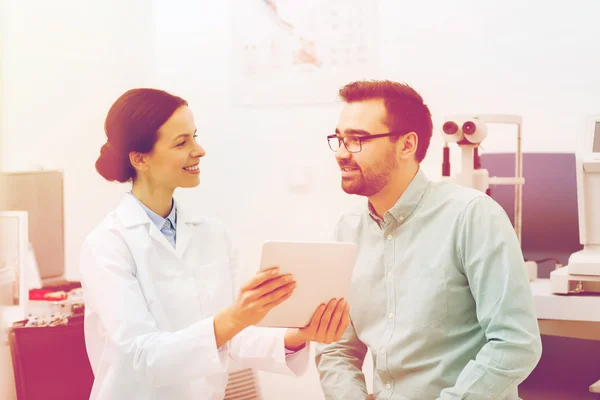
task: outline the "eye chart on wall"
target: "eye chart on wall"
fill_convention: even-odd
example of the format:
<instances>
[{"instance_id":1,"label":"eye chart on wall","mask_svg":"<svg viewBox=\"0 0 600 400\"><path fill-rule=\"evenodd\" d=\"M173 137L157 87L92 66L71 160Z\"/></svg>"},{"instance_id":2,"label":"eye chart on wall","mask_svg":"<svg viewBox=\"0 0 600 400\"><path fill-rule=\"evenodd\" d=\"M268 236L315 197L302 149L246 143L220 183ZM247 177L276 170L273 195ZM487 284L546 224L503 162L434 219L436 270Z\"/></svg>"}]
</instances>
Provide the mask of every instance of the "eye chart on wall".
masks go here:
<instances>
[{"instance_id":1,"label":"eye chart on wall","mask_svg":"<svg viewBox=\"0 0 600 400\"><path fill-rule=\"evenodd\" d=\"M332 103L336 101L338 89L345 84L354 80L375 78L379 67L378 32L378 0L234 0L233 5L233 105L267 105Z\"/></svg>"}]
</instances>

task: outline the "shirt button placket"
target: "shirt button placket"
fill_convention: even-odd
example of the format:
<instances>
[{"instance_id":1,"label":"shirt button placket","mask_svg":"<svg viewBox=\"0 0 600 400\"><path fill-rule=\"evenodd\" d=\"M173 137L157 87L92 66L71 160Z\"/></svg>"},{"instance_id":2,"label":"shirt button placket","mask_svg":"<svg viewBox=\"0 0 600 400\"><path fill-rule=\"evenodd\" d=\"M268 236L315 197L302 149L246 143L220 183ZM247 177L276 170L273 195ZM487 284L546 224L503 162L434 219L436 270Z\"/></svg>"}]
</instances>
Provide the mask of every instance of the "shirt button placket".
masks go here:
<instances>
[{"instance_id":1,"label":"shirt button placket","mask_svg":"<svg viewBox=\"0 0 600 400\"><path fill-rule=\"evenodd\" d=\"M379 350L379 360L383 370L387 372L388 377L387 381L384 385L385 390L391 395L392 383L390 383L391 376L388 370L386 349L384 343L389 343L393 333L395 322L395 301L393 275L393 270L395 263L395 242L394 244L395 235L393 231L393 226L390 226L390 229L384 237L384 250L385 254L383 258L384 262L384 277L388 277L385 279L387 312L386 316L387 322L385 325L385 332L383 336L383 342L381 347Z\"/></svg>"}]
</instances>

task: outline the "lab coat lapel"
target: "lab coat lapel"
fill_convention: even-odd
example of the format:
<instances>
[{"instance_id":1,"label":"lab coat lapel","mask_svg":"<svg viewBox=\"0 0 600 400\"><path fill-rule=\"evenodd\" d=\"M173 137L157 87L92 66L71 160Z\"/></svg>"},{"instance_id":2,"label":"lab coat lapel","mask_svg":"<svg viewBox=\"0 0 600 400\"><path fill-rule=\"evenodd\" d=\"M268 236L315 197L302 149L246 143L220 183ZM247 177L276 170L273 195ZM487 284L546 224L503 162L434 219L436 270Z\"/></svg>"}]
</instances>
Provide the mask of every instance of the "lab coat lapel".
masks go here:
<instances>
[{"instance_id":1,"label":"lab coat lapel","mask_svg":"<svg viewBox=\"0 0 600 400\"><path fill-rule=\"evenodd\" d=\"M177 236L175 252L179 258L182 258L185 251L191 241L193 226L187 223L182 221L182 222L178 223L177 230Z\"/></svg>"},{"instance_id":2,"label":"lab coat lapel","mask_svg":"<svg viewBox=\"0 0 600 400\"><path fill-rule=\"evenodd\" d=\"M127 194L122 200L117 209L117 214L126 229L130 229L140 225L146 225L151 240L157 241L168 251L177 256L176 251L150 219L138 202L131 194Z\"/></svg>"},{"instance_id":3,"label":"lab coat lapel","mask_svg":"<svg viewBox=\"0 0 600 400\"><path fill-rule=\"evenodd\" d=\"M186 250L193 238L197 224L202 223L202 218L189 213L186 208L181 206L175 199L175 203L177 208L177 228L176 249L176 253L179 258L183 258Z\"/></svg>"},{"instance_id":4,"label":"lab coat lapel","mask_svg":"<svg viewBox=\"0 0 600 400\"><path fill-rule=\"evenodd\" d=\"M119 218L123 224L124 228L129 229L139 225L152 224L150 219L138 202L131 194L126 194L121 201L116 211Z\"/></svg>"},{"instance_id":5,"label":"lab coat lapel","mask_svg":"<svg viewBox=\"0 0 600 400\"><path fill-rule=\"evenodd\" d=\"M165 237L163 233L153 224L155 223L151 223L149 229L150 227L149 233L152 239L160 243L166 250L175 255L177 255L175 250Z\"/></svg>"}]
</instances>

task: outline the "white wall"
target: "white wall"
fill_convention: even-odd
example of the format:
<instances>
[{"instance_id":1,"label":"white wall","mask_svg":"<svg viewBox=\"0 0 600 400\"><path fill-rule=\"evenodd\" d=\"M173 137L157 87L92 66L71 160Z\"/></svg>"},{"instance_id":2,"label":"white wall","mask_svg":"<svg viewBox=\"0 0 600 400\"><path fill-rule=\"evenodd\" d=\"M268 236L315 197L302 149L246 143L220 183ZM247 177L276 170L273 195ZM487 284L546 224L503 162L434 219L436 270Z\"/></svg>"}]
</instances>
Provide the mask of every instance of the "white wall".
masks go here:
<instances>
[{"instance_id":1,"label":"white wall","mask_svg":"<svg viewBox=\"0 0 600 400\"><path fill-rule=\"evenodd\" d=\"M63 169L65 177L65 210L66 266L68 278L78 279L77 265L79 250L85 235L119 199L122 187L105 183L93 167L104 139L103 122L111 103L123 92L132 86L151 85L152 21L150 4L144 0L85 2L70 0L24 2L16 0L5 0L7 7L5 32L6 36L3 63L5 84L2 91L4 107L3 130L5 134L3 158L5 169L18 170L42 167L46 169Z\"/></svg>"},{"instance_id":2,"label":"white wall","mask_svg":"<svg viewBox=\"0 0 600 400\"><path fill-rule=\"evenodd\" d=\"M5 83L4 76L4 62L3 62L6 37L6 11L7 9L5 0L0 0L0 94L4 93L4 87ZM3 129L4 127L3 121L4 113L4 96L0 95L0 171L3 170L4 163L3 156L2 158L3 153L2 149L4 140L3 141L4 133Z\"/></svg>"},{"instance_id":3,"label":"white wall","mask_svg":"<svg viewBox=\"0 0 600 400\"><path fill-rule=\"evenodd\" d=\"M189 99L208 154L202 165L202 186L177 194L184 200L225 221L231 228L249 268L257 268L261 242L267 238L326 239L339 210L361 201L341 194L336 166L323 138L334 128L340 105L245 108L232 108L230 83L231 3L226 1L153 0L154 12L144 0L89 2L70 0L28 2L5 0L9 10L3 61L5 85L2 89L5 141L2 155L6 169L24 169L36 164L65 170L66 256L68 278L76 279L79 248L86 233L115 205L125 187L106 183L95 172L94 163L104 139L102 125L109 106L127 88L156 85ZM598 113L600 102L600 60L596 51L600 28L595 19L600 11L600 3L594 0L581 0L572 9L562 2L528 1L481 2L474 0L451 2L405 2L381 0L381 77L406 81L419 90L432 110L437 126L444 115L456 113L515 113L524 117L523 138L524 151L550 152L573 151L575 130L586 115ZM271 400L285 394L287 399L322 399L314 366L305 378L295 379L262 374L263 390ZM308 192L290 193L288 183L290 174L308 166L314 177ZM441 165L441 142L436 135L423 167L431 178L439 177ZM512 150L513 138L505 141L504 129L486 141L490 151Z\"/></svg>"}]
</instances>

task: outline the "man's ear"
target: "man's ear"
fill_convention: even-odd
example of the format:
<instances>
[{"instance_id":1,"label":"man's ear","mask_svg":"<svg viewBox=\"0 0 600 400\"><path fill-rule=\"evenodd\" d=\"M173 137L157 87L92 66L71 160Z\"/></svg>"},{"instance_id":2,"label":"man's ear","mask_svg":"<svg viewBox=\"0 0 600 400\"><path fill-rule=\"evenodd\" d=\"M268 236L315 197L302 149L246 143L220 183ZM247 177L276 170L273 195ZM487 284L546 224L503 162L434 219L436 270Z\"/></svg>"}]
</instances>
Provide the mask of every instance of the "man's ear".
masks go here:
<instances>
[{"instance_id":1,"label":"man's ear","mask_svg":"<svg viewBox=\"0 0 600 400\"><path fill-rule=\"evenodd\" d=\"M146 155L138 152L130 152L129 155L129 159L132 165L136 171L146 171L148 168L148 164L147 160Z\"/></svg>"},{"instance_id":2,"label":"man's ear","mask_svg":"<svg viewBox=\"0 0 600 400\"><path fill-rule=\"evenodd\" d=\"M399 154L401 158L405 159L414 156L418 146L418 135L414 132L409 132L401 137L399 141Z\"/></svg>"}]
</instances>

